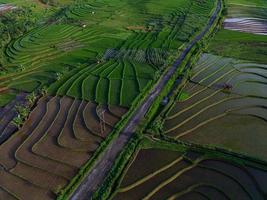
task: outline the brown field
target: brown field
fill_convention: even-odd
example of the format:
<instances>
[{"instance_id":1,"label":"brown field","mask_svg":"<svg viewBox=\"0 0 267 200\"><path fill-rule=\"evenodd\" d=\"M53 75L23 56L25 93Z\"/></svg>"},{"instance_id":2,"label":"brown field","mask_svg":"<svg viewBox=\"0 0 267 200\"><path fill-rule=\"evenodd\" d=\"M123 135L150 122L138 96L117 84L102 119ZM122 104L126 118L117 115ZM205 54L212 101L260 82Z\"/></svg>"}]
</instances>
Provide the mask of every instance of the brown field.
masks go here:
<instances>
[{"instance_id":1,"label":"brown field","mask_svg":"<svg viewBox=\"0 0 267 200\"><path fill-rule=\"evenodd\" d=\"M11 195L10 193L6 191L1 188L0 189L0 197L3 199L12 200L16 200L16 197Z\"/></svg>"},{"instance_id":2,"label":"brown field","mask_svg":"<svg viewBox=\"0 0 267 200\"><path fill-rule=\"evenodd\" d=\"M265 186L267 183L267 170L254 167L243 164L239 164L224 160L220 158L212 158L199 153L189 151L183 154L182 153L168 150L146 149L139 152L136 158L130 166L114 198L112 199L120 200L126 200L147 199L160 200L164 199L171 200L177 199L186 200L213 199L220 200L233 199L237 200L256 199L265 199L267 190Z\"/></svg>"},{"instance_id":3,"label":"brown field","mask_svg":"<svg viewBox=\"0 0 267 200\"><path fill-rule=\"evenodd\" d=\"M12 121L17 115L17 113L15 109L16 105L24 105L26 101L26 99L27 93L24 93L22 92L18 94L15 99L5 106L4 107L0 107L0 144L7 140L17 129L17 128L12 122ZM3 88L0 88L0 92L1 94L1 89Z\"/></svg>"},{"instance_id":4,"label":"brown field","mask_svg":"<svg viewBox=\"0 0 267 200\"><path fill-rule=\"evenodd\" d=\"M83 164L88 161L100 144L110 132L115 124L120 120L120 118L127 110L120 107L113 107L116 112L121 113L120 117L106 106L99 106L91 102L82 101L66 97L44 97L39 100L37 107L32 112L22 128L0 146L0 164L1 168L0 189L0 199L6 198L10 199L15 198L31 200L42 199L55 199L56 195L69 181L78 171ZM97 114L97 109L105 109L104 122ZM104 124L106 128L101 132L100 122Z\"/></svg>"},{"instance_id":5,"label":"brown field","mask_svg":"<svg viewBox=\"0 0 267 200\"><path fill-rule=\"evenodd\" d=\"M172 108L168 111L164 126L164 133L175 138L196 143L214 145L230 149L263 159L267 160L266 151L266 138L265 134L267 129L267 111L266 113L267 101L266 84L267 66L216 56L205 54L196 65L193 69L192 77L184 87L183 92L187 94L186 99L177 99Z\"/></svg>"}]
</instances>

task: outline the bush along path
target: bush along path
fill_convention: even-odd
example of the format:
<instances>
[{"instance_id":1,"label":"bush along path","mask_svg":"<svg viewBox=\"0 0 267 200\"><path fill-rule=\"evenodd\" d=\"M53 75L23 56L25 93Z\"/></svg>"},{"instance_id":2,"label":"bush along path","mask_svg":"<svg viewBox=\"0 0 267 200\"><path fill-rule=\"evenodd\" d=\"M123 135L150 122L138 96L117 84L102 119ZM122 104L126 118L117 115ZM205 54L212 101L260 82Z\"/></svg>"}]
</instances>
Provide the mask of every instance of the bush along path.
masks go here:
<instances>
[{"instance_id":1,"label":"bush along path","mask_svg":"<svg viewBox=\"0 0 267 200\"><path fill-rule=\"evenodd\" d=\"M158 99L166 89L165 87L168 85L173 78L176 78L175 75L180 68L188 58L188 56L191 56L192 51L205 36L205 35L210 33L218 21L218 17L221 13L222 9L222 0L218 0L214 12L210 18L210 19L203 31L196 36L185 48L178 58L174 63L162 77L148 94L144 101L142 103L134 112L134 113L118 137L114 139L102 153L98 159L94 164L90 171L70 197L70 199L74 200L78 200L88 199L92 198L93 194L97 189L104 181L108 173L112 167L116 160L116 159L127 145L130 139L134 134L140 122L144 119L146 114L154 105Z\"/></svg>"}]
</instances>

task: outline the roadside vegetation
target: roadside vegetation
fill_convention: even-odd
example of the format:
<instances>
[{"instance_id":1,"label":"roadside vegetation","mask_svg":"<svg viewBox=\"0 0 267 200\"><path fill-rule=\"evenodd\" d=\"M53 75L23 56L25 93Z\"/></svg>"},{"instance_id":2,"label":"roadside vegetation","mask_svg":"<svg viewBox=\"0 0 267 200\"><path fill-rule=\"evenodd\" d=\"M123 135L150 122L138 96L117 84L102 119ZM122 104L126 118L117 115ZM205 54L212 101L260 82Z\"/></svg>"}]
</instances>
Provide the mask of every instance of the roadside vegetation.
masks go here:
<instances>
[{"instance_id":1,"label":"roadside vegetation","mask_svg":"<svg viewBox=\"0 0 267 200\"><path fill-rule=\"evenodd\" d=\"M169 99L169 104L164 102L154 112L155 116L146 129L136 133L136 137L129 144L120 155L105 182L95 194L94 198L104 197L106 199L210 199L218 199L266 199L267 190L261 186L266 184L262 177L266 177L266 152L264 136L267 128L266 119L266 65L265 46L266 36L258 34L263 30L250 31L253 23L242 27L242 30L224 30L224 23L212 39L203 46L204 53L200 55L199 60L191 65L180 84L172 89L165 99ZM260 15L266 5L263 1L250 1L252 7L243 1L226 1L227 10L224 10L225 17L251 17L260 16L264 19L266 14ZM261 6L260 10L255 6Z\"/></svg>"},{"instance_id":2,"label":"roadside vegetation","mask_svg":"<svg viewBox=\"0 0 267 200\"><path fill-rule=\"evenodd\" d=\"M8 198L18 197L24 199L55 199L57 195L64 196L64 192L72 192L74 188L69 185L74 177L83 177L90 167L91 159L96 160L98 155L117 134L116 127L120 130L127 120L124 116L128 109L133 112L132 105L139 105L135 100L144 98L151 87L171 64L184 47L207 23L215 5L213 1L177 1L169 0L156 4L149 1L136 2L120 1L104 1L100 2L90 1L77 1L69 5L62 2L54 3L45 2L41 4L35 2L36 8L48 14L41 17L41 21L34 21L31 26L20 34L13 37L3 47L2 55L3 67L0 78L0 88L7 88L3 94L7 97L11 92L18 93L22 91L29 93L39 91L45 87L45 95L39 99L32 111L27 107L17 106L18 116L12 121L21 128L0 146L0 163L2 167L0 185L1 193ZM30 19L35 20L35 9L32 9L33 17ZM23 10L19 3L14 3L18 8ZM125 120L121 125L117 124L121 119ZM193 23L197 18L199 23ZM13 188L14 183L19 187ZM9 15L16 14L9 11ZM131 117L131 113L126 116ZM31 190L31 196L28 195Z\"/></svg>"},{"instance_id":3,"label":"roadside vegetation","mask_svg":"<svg viewBox=\"0 0 267 200\"><path fill-rule=\"evenodd\" d=\"M150 93L155 85L186 50L192 41L196 41L181 61L177 70L172 74L140 123L136 132L118 156L103 184L99 186L93 195L93 199L169 199L260 199L267 199L267 165L265 132L267 127L267 97L266 92L267 64L266 51L267 37L263 34L265 30L257 20L248 21L247 18L260 18L267 21L266 9L267 5L263 0L253 0L249 2L242 0L225 0L213 22L207 26L220 0L139 0L135 1L117 0L75 0L42 0L38 1L2 0L1 3L12 5L16 8L0 14L1 55L0 60L0 199L53 199L64 200L69 198L81 183L107 148L120 134ZM242 18L241 22L235 20L228 25L223 19Z\"/></svg>"}]
</instances>

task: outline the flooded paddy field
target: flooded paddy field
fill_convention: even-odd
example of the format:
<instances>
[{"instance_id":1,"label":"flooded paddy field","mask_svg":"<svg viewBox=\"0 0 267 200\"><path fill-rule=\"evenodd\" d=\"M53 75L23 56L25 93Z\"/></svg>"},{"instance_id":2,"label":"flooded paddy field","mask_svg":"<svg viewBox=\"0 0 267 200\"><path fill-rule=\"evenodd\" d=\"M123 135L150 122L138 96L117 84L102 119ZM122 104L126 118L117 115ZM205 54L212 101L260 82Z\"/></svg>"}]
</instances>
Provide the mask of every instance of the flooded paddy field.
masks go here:
<instances>
[{"instance_id":1,"label":"flooded paddy field","mask_svg":"<svg viewBox=\"0 0 267 200\"><path fill-rule=\"evenodd\" d=\"M177 151L156 149L144 149L140 150L132 164L129 167L116 194L113 199L118 200L126 199L130 200L139 199L151 199L155 200L159 199L176 200L216 199L221 200L231 199L244 200L253 198L260 199L265 199L266 189L263 185L267 185L267 173L266 169L253 166L244 163L240 165L236 162L214 156L207 156L207 154L190 151L182 152Z\"/></svg>"},{"instance_id":2,"label":"flooded paddy field","mask_svg":"<svg viewBox=\"0 0 267 200\"><path fill-rule=\"evenodd\" d=\"M267 159L265 152L266 150L267 111L266 113L267 103L267 65L253 63L246 61L237 60L208 54L204 54L193 69L191 77L183 89L183 93L187 93L187 98L182 100L178 98L168 113L165 119L164 130L164 134L179 139L195 143L212 145L222 147L247 154L264 159Z\"/></svg>"},{"instance_id":3,"label":"flooded paddy field","mask_svg":"<svg viewBox=\"0 0 267 200\"><path fill-rule=\"evenodd\" d=\"M258 18L227 18L224 22L224 28L228 30L233 30L242 32L246 32L256 34L263 35L267 35L267 20L262 19Z\"/></svg>"},{"instance_id":4,"label":"flooded paddy field","mask_svg":"<svg viewBox=\"0 0 267 200\"><path fill-rule=\"evenodd\" d=\"M27 100L26 98L28 94L29 93L22 92L16 95L15 94L15 99L11 101L11 102L4 106L0 106L0 144L1 144L5 141L17 130L17 126L13 123L13 119L18 115L16 108L16 106L23 106L25 105Z\"/></svg>"}]
</instances>

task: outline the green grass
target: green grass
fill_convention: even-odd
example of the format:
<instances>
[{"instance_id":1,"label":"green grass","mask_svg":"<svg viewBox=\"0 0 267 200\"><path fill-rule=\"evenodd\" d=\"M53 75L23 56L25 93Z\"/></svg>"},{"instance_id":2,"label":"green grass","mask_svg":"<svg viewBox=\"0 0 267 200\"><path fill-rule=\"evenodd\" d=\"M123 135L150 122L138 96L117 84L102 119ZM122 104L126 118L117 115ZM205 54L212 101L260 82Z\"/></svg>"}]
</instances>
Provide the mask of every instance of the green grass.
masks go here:
<instances>
[{"instance_id":1,"label":"green grass","mask_svg":"<svg viewBox=\"0 0 267 200\"><path fill-rule=\"evenodd\" d=\"M208 52L210 52L214 54L223 56L227 57L231 57L239 59L255 61L261 63L267 63L267 55L266 57L267 51L266 47L267 43L267 38L266 36L250 34L251 33L243 33L235 31L225 30L220 30L215 37L210 43L208 47Z\"/></svg>"},{"instance_id":2,"label":"green grass","mask_svg":"<svg viewBox=\"0 0 267 200\"><path fill-rule=\"evenodd\" d=\"M198 33L207 22L214 5L214 1L208 0L200 2L182 0L180 1L170 0L153 2L149 0L133 2L115 0L111 2L103 0L99 1L76 1L64 10L58 23L42 25L8 44L4 52L4 60L6 64L6 70L0 78L0 86L5 86L19 90L24 90L20 83L25 86L26 91L36 90L50 85L49 94L65 95L101 103L118 104L124 106L130 106L133 101L153 78L155 73L165 67L165 60ZM108 60L104 57L110 53ZM199 23L194 23L197 18Z\"/></svg>"}]
</instances>

